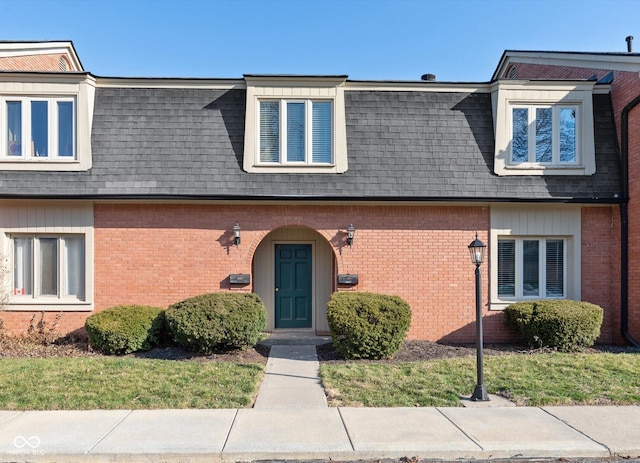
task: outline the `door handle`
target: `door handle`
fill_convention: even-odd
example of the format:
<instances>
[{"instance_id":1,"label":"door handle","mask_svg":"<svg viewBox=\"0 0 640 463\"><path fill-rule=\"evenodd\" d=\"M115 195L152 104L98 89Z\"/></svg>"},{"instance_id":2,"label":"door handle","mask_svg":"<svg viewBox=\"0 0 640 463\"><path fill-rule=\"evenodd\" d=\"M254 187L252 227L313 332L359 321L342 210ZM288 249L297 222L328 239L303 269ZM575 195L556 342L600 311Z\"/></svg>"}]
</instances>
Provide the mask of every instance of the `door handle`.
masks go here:
<instances>
[{"instance_id":1,"label":"door handle","mask_svg":"<svg viewBox=\"0 0 640 463\"><path fill-rule=\"evenodd\" d=\"M279 290L280 289L276 287L275 290L275 292L278 292Z\"/></svg>"}]
</instances>

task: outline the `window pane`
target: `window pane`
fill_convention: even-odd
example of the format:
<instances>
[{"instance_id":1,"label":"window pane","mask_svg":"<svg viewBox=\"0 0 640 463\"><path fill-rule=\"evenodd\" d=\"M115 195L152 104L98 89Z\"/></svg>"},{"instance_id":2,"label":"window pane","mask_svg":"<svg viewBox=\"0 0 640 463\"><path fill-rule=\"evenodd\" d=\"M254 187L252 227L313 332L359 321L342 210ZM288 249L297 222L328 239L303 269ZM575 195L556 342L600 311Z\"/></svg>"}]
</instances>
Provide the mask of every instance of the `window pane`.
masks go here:
<instances>
[{"instance_id":1,"label":"window pane","mask_svg":"<svg viewBox=\"0 0 640 463\"><path fill-rule=\"evenodd\" d=\"M279 149L280 126L279 101L262 101L260 104L260 162L279 162Z\"/></svg>"},{"instance_id":2,"label":"window pane","mask_svg":"<svg viewBox=\"0 0 640 463\"><path fill-rule=\"evenodd\" d=\"M69 295L76 296L81 299L84 298L85 284L84 286L85 264L84 237L65 237L64 240L65 263L64 276L65 274L63 295Z\"/></svg>"},{"instance_id":3,"label":"window pane","mask_svg":"<svg viewBox=\"0 0 640 463\"><path fill-rule=\"evenodd\" d=\"M332 129L333 125L332 116L332 102L313 102L312 107L312 115L313 119L312 128L312 163L332 163Z\"/></svg>"},{"instance_id":4,"label":"window pane","mask_svg":"<svg viewBox=\"0 0 640 463\"><path fill-rule=\"evenodd\" d=\"M32 238L16 238L13 238L14 253L13 260L13 295L32 295L32 265L33 261L32 254Z\"/></svg>"},{"instance_id":5,"label":"window pane","mask_svg":"<svg viewBox=\"0 0 640 463\"><path fill-rule=\"evenodd\" d=\"M22 104L18 101L9 101L7 104L7 130L8 138L7 151L6 155L11 156L22 156Z\"/></svg>"},{"instance_id":6,"label":"window pane","mask_svg":"<svg viewBox=\"0 0 640 463\"><path fill-rule=\"evenodd\" d=\"M39 238L39 260L40 290L39 295L57 295L57 289L58 285L57 272L58 255L57 248L58 238Z\"/></svg>"},{"instance_id":7,"label":"window pane","mask_svg":"<svg viewBox=\"0 0 640 463\"><path fill-rule=\"evenodd\" d=\"M528 109L524 108L514 108L512 111L513 128L512 153L512 162L526 162L528 159Z\"/></svg>"},{"instance_id":8,"label":"window pane","mask_svg":"<svg viewBox=\"0 0 640 463\"><path fill-rule=\"evenodd\" d=\"M287 102L287 161L292 162L305 162L305 104L301 102Z\"/></svg>"},{"instance_id":9,"label":"window pane","mask_svg":"<svg viewBox=\"0 0 640 463\"><path fill-rule=\"evenodd\" d=\"M57 102L58 110L58 156L71 157L74 155L74 141L73 118L73 102Z\"/></svg>"},{"instance_id":10,"label":"window pane","mask_svg":"<svg viewBox=\"0 0 640 463\"><path fill-rule=\"evenodd\" d=\"M560 110L560 162L576 162L575 143L575 134L576 110L572 108L564 108Z\"/></svg>"},{"instance_id":11,"label":"window pane","mask_svg":"<svg viewBox=\"0 0 640 463\"><path fill-rule=\"evenodd\" d=\"M539 241L535 240L524 240L523 243L523 296L539 296Z\"/></svg>"},{"instance_id":12,"label":"window pane","mask_svg":"<svg viewBox=\"0 0 640 463\"><path fill-rule=\"evenodd\" d=\"M515 240L498 240L498 296L515 296Z\"/></svg>"},{"instance_id":13,"label":"window pane","mask_svg":"<svg viewBox=\"0 0 640 463\"><path fill-rule=\"evenodd\" d=\"M536 162L552 162L552 108L536 108Z\"/></svg>"},{"instance_id":14,"label":"window pane","mask_svg":"<svg viewBox=\"0 0 640 463\"><path fill-rule=\"evenodd\" d=\"M563 240L546 240L546 297L564 297L564 261Z\"/></svg>"},{"instance_id":15,"label":"window pane","mask_svg":"<svg viewBox=\"0 0 640 463\"><path fill-rule=\"evenodd\" d=\"M32 156L39 157L44 157L48 156L48 101L31 101L31 142L32 144L31 151Z\"/></svg>"}]
</instances>

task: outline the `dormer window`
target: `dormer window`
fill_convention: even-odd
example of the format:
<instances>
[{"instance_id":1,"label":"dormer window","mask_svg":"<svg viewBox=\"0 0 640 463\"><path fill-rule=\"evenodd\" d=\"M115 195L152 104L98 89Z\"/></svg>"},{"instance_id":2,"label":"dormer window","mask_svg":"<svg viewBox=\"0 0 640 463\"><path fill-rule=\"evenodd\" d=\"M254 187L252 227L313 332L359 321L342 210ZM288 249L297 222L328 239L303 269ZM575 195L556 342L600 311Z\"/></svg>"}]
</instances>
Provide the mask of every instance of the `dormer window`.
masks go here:
<instances>
[{"instance_id":1,"label":"dormer window","mask_svg":"<svg viewBox=\"0 0 640 463\"><path fill-rule=\"evenodd\" d=\"M496 174L501 176L518 175L591 175L595 173L595 156L593 102L594 87L595 81L537 81L501 80L493 84L492 93L495 130L495 156L494 169Z\"/></svg>"},{"instance_id":2,"label":"dormer window","mask_svg":"<svg viewBox=\"0 0 640 463\"><path fill-rule=\"evenodd\" d=\"M75 98L37 98L5 98L4 103L4 147L2 151L5 156L14 160L63 159L75 159L76 147Z\"/></svg>"},{"instance_id":3,"label":"dormer window","mask_svg":"<svg viewBox=\"0 0 640 463\"><path fill-rule=\"evenodd\" d=\"M344 173L348 170L344 90L345 76L252 76L245 76L247 87L244 152L243 167L246 172L257 173L314 173L327 174Z\"/></svg>"},{"instance_id":4,"label":"dormer window","mask_svg":"<svg viewBox=\"0 0 640 463\"><path fill-rule=\"evenodd\" d=\"M512 135L510 164L515 165L525 163L553 166L574 165L578 162L577 147L576 121L578 114L578 106L550 105L512 105L511 114L511 121Z\"/></svg>"},{"instance_id":5,"label":"dormer window","mask_svg":"<svg viewBox=\"0 0 640 463\"><path fill-rule=\"evenodd\" d=\"M259 161L266 164L319 165L333 165L333 102L320 100L282 100L260 100L259 107Z\"/></svg>"}]
</instances>

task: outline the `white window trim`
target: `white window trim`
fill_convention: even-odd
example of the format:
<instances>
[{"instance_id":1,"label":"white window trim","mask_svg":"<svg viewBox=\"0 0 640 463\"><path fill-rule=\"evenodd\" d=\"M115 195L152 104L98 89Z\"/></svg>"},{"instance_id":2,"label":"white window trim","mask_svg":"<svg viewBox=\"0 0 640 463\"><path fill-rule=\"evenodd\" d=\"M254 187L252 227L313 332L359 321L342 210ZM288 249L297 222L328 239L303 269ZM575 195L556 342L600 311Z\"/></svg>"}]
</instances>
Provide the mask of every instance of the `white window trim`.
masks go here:
<instances>
[{"instance_id":1,"label":"white window trim","mask_svg":"<svg viewBox=\"0 0 640 463\"><path fill-rule=\"evenodd\" d=\"M0 137L5 140L0 140L0 170L43 171L86 171L92 167L91 133L92 129L95 94L95 79L89 75L72 73L62 75L57 75L53 78L45 74L22 74L18 76L9 73L0 77L0 101L2 105L0 112ZM75 135L75 149L74 158L53 156L51 154L45 158L6 156L6 116L6 101L13 101L48 100L52 101L74 99ZM30 129L25 130L23 125L23 141ZM25 118L25 106L23 102L23 121ZM49 137L57 137L57 133L51 134L51 127Z\"/></svg>"},{"instance_id":2,"label":"white window trim","mask_svg":"<svg viewBox=\"0 0 640 463\"><path fill-rule=\"evenodd\" d=\"M503 241L510 240L515 241L515 296L500 296L502 301L516 302L529 300L550 299L566 299L567 289L567 258L568 238L561 236L498 236L497 241ZM563 242L563 295L551 297L546 295L546 246L548 240L557 240ZM535 241L539 242L539 257L538 261L539 275L539 286L538 290L539 294L531 296L523 295L523 282L524 276L523 267L524 241Z\"/></svg>"},{"instance_id":3,"label":"white window trim","mask_svg":"<svg viewBox=\"0 0 640 463\"><path fill-rule=\"evenodd\" d=\"M18 96L13 97L5 96L0 98L2 109L0 113L0 125L3 135L0 139L0 160L5 161L40 162L44 161L67 162L74 162L77 158L77 104L75 96L58 96L54 97L48 96ZM36 157L30 150L32 135L31 112L31 103L38 101L46 102L48 110L48 147L49 155L45 157ZM73 156L60 156L58 152L58 130L59 126L57 102L71 102L73 106ZM22 137L20 141L23 153L19 156L8 156L8 138L6 134L8 118L7 102L21 102L22 118L21 122L22 132Z\"/></svg>"},{"instance_id":4,"label":"white window trim","mask_svg":"<svg viewBox=\"0 0 640 463\"><path fill-rule=\"evenodd\" d=\"M13 245L15 238L28 238L32 239L33 246L31 252L32 260L29 265L32 271L31 279L32 285L32 294L17 295L11 290L10 299L10 303L20 303L55 304L62 303L66 304L85 303L86 291L82 298L72 295L63 295L63 290L65 283L64 275L68 265L65 256L63 245L64 240L71 237L82 237L84 246L86 248L85 240L85 234L60 234L44 233L40 234L26 233L16 233L8 236ZM57 282L56 295L39 295L42 287L42 282L37 274L41 264L40 257L40 240L49 238L56 239L57 247L56 278ZM16 263L12 260L16 257L12 247L10 256L11 264L10 268L14 268ZM84 280L86 289L86 261L85 262L85 271ZM11 273L10 278L13 282L14 275ZM15 285L11 284L12 290Z\"/></svg>"},{"instance_id":5,"label":"white window trim","mask_svg":"<svg viewBox=\"0 0 640 463\"><path fill-rule=\"evenodd\" d=\"M64 203L52 202L42 203L21 201L0 205L0 247L5 267L9 273L3 286L10 299L5 310L12 311L91 311L94 307L94 246L93 205L85 203ZM33 297L13 296L13 236L53 237L74 236L84 236L85 256L85 293L83 301L73 297Z\"/></svg>"},{"instance_id":6,"label":"white window trim","mask_svg":"<svg viewBox=\"0 0 640 463\"><path fill-rule=\"evenodd\" d=\"M277 100L267 99L260 99L259 102L266 101L279 101L279 135L279 142L280 150L278 163L260 161L260 152L258 155L257 166L307 166L311 167L318 166L334 166L333 158L335 157L332 149L332 162L328 163L317 163L312 162L312 123L313 119L312 110L312 104L316 102L321 102L325 101L334 103L332 99L281 99ZM305 161L288 161L288 146L287 141L288 137L287 110L287 103L305 103ZM260 129L260 125L258 122L258 152L261 137ZM256 116L260 122L260 106L258 103L257 108L258 113ZM335 112L332 104L332 120L335 120ZM332 147L336 145L332 129Z\"/></svg>"},{"instance_id":7,"label":"white window trim","mask_svg":"<svg viewBox=\"0 0 640 463\"><path fill-rule=\"evenodd\" d=\"M580 125L579 121L582 116L580 109L580 105L572 104L541 104L511 103L508 113L510 132L509 138L513 140L513 109L528 109L528 160L523 162L513 162L513 147L510 143L510 151L507 165L507 169L514 167L541 168L567 168L580 167L582 164L580 158L580 146L581 140ZM536 141L535 134L536 109L551 109L552 113L552 162L539 162L535 160ZM559 121L561 109L573 109L576 113L575 142L575 161L567 162L560 162L560 123Z\"/></svg>"},{"instance_id":8,"label":"white window trim","mask_svg":"<svg viewBox=\"0 0 640 463\"><path fill-rule=\"evenodd\" d=\"M593 97L595 81L538 81L500 80L492 84L492 101L495 137L494 170L498 176L519 175L593 175L596 169L593 115ZM515 164L511 162L512 118L512 107L529 106L535 107L546 106L574 107L578 109L576 120L576 163L541 164L537 163L519 163Z\"/></svg>"},{"instance_id":9,"label":"white window trim","mask_svg":"<svg viewBox=\"0 0 640 463\"><path fill-rule=\"evenodd\" d=\"M542 296L515 298L499 298L498 293L498 239L564 239L564 272L565 282L564 291L566 299L581 300L581 207L572 205L527 205L502 204L492 206L490 212L491 229L490 233L489 254L490 294L490 310L502 310L511 303L520 301L546 298L542 292Z\"/></svg>"},{"instance_id":10,"label":"white window trim","mask_svg":"<svg viewBox=\"0 0 640 463\"><path fill-rule=\"evenodd\" d=\"M247 90L243 169L248 173L344 173L348 170L344 89L346 78L342 77L250 76L245 76ZM333 113L333 163L327 164L305 162L299 163L282 162L282 144L281 146L281 163L265 163L260 161L259 104L261 100L306 101L333 101ZM306 150L311 148L306 140ZM281 131L281 140L283 135Z\"/></svg>"}]
</instances>

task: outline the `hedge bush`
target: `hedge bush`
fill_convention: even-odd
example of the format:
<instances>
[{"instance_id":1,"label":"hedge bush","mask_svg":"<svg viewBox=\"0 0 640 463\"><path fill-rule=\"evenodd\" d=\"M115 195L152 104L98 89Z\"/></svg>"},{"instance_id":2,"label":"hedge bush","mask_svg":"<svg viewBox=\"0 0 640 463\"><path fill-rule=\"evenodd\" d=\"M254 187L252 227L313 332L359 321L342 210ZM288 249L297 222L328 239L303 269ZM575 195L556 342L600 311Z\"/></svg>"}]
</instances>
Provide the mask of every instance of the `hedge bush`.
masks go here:
<instances>
[{"instance_id":1,"label":"hedge bush","mask_svg":"<svg viewBox=\"0 0 640 463\"><path fill-rule=\"evenodd\" d=\"M510 304L504 311L504 322L506 326L520 332L529 345L536 347L551 347L563 352L574 351L584 347L591 347L599 335L603 319L603 309L595 304L570 300L539 300L535 301Z\"/></svg>"},{"instance_id":2,"label":"hedge bush","mask_svg":"<svg viewBox=\"0 0 640 463\"><path fill-rule=\"evenodd\" d=\"M348 359L380 359L390 357L399 350L411 323L411 311L409 305L399 297L381 294L357 292L337 292L332 295L327 307L327 315L334 346L341 355Z\"/></svg>"},{"instance_id":3,"label":"hedge bush","mask_svg":"<svg viewBox=\"0 0 640 463\"><path fill-rule=\"evenodd\" d=\"M85 327L88 335L89 342L92 348L107 354L121 355L141 350L147 350L160 343L166 334L165 313L163 308L137 305L122 305L109 308L88 317L85 323Z\"/></svg>"},{"instance_id":4,"label":"hedge bush","mask_svg":"<svg viewBox=\"0 0 640 463\"><path fill-rule=\"evenodd\" d=\"M266 326L266 308L257 294L220 292L197 296L172 305L167 310L166 315L168 325L177 343L198 352L210 353L220 349L243 348L255 345Z\"/></svg>"}]
</instances>

